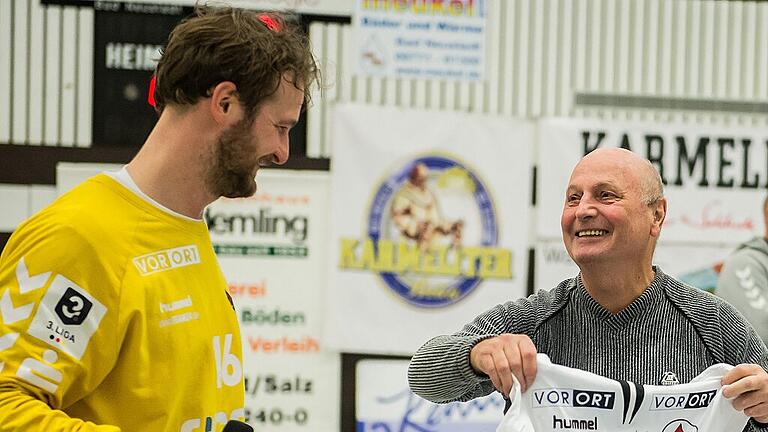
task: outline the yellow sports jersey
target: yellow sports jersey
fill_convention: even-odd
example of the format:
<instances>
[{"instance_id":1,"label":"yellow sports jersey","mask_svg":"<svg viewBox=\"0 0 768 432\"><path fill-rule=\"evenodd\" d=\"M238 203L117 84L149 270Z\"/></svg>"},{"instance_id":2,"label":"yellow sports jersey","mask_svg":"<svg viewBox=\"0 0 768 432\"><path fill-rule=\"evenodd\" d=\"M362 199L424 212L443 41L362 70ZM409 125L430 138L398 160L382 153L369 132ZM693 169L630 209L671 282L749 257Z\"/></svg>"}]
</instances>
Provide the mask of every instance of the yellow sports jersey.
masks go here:
<instances>
[{"instance_id":1,"label":"yellow sports jersey","mask_svg":"<svg viewBox=\"0 0 768 432\"><path fill-rule=\"evenodd\" d=\"M159 209L103 173L82 184L18 227L5 247L0 262L0 432L46 431L113 432L199 432L220 431L229 419L244 420L244 391L241 344L237 319L204 222L181 218Z\"/></svg>"}]
</instances>

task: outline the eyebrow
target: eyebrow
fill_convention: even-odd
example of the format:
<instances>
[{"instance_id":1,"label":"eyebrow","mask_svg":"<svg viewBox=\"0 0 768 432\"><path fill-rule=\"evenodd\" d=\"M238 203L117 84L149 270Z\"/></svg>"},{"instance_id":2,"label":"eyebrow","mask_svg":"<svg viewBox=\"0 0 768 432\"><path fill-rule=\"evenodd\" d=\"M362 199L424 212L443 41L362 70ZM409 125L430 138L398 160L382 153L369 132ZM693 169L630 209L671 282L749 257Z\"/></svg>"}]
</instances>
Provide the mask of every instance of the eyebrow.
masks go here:
<instances>
[{"instance_id":1,"label":"eyebrow","mask_svg":"<svg viewBox=\"0 0 768 432\"><path fill-rule=\"evenodd\" d=\"M277 122L278 125L291 128L295 126L298 122L298 120L290 119L292 120L281 120Z\"/></svg>"},{"instance_id":2,"label":"eyebrow","mask_svg":"<svg viewBox=\"0 0 768 432\"><path fill-rule=\"evenodd\" d=\"M608 182L601 182L597 184L596 183L595 188L605 188L620 189L616 184Z\"/></svg>"},{"instance_id":3,"label":"eyebrow","mask_svg":"<svg viewBox=\"0 0 768 432\"><path fill-rule=\"evenodd\" d=\"M600 189L607 188L611 189L622 190L619 186L613 183L609 182L600 182L591 187L594 189ZM569 185L566 190L566 193L570 193L575 191L585 189L573 185Z\"/></svg>"}]
</instances>

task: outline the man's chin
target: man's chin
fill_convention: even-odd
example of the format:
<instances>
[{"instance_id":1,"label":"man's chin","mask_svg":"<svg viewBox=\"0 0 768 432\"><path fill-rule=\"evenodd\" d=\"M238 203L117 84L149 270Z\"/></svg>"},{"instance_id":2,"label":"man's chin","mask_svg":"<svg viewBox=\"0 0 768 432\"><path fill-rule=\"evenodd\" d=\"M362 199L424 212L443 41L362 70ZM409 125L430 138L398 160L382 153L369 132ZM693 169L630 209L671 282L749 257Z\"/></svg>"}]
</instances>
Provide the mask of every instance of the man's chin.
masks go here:
<instances>
[{"instance_id":1,"label":"man's chin","mask_svg":"<svg viewBox=\"0 0 768 432\"><path fill-rule=\"evenodd\" d=\"M598 264L606 260L605 254L597 253L575 253L572 257L573 261L580 267L593 265Z\"/></svg>"},{"instance_id":2,"label":"man's chin","mask_svg":"<svg viewBox=\"0 0 768 432\"><path fill-rule=\"evenodd\" d=\"M230 198L245 198L253 196L257 190L257 186L255 180L251 180L247 182L242 182L237 186L222 194L223 197Z\"/></svg>"}]
</instances>

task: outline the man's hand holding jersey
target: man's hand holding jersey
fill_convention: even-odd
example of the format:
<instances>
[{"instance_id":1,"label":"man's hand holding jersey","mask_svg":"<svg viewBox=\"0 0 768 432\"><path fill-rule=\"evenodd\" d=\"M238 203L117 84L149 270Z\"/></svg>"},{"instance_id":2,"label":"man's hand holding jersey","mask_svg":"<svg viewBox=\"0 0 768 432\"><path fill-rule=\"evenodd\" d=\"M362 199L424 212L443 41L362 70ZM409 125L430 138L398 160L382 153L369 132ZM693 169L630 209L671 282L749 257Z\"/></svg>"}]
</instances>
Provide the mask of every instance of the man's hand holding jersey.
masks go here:
<instances>
[{"instance_id":1,"label":"man's hand holding jersey","mask_svg":"<svg viewBox=\"0 0 768 432\"><path fill-rule=\"evenodd\" d=\"M475 345L470 352L470 363L474 370L489 376L494 386L498 390L506 397L510 394L513 385L512 374L516 377L521 386L521 391L525 392L534 381L537 370L536 356L537 352L535 345L527 335L513 334L502 334L502 335L483 340Z\"/></svg>"},{"instance_id":2,"label":"man's hand holding jersey","mask_svg":"<svg viewBox=\"0 0 768 432\"><path fill-rule=\"evenodd\" d=\"M496 389L500 391L505 397L510 394L513 385L512 374L516 377L521 386L521 392L525 392L529 386L533 384L537 370L536 359L537 349L528 336L515 334L503 334L479 342L470 350L470 363L475 371L488 375ZM742 364L737 366L722 378L723 394L726 398L733 399L733 406L758 422L764 424L768 424L768 373L758 364Z\"/></svg>"},{"instance_id":3,"label":"man's hand holding jersey","mask_svg":"<svg viewBox=\"0 0 768 432\"><path fill-rule=\"evenodd\" d=\"M742 411L748 416L760 423L768 423L768 373L760 366L756 364L740 364L733 369L721 379L721 383L725 386L723 389L723 394L726 398L733 399L733 405L735 409Z\"/></svg>"}]
</instances>

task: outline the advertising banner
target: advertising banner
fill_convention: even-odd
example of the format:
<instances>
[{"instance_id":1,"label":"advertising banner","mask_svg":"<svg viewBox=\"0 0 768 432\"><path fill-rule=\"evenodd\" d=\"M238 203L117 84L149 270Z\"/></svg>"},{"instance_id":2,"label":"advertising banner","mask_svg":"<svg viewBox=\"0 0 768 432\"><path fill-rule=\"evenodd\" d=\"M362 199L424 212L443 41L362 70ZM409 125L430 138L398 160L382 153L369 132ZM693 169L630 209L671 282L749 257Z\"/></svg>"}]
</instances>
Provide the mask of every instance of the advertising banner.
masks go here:
<instances>
[{"instance_id":1,"label":"advertising banner","mask_svg":"<svg viewBox=\"0 0 768 432\"><path fill-rule=\"evenodd\" d=\"M171 30L189 11L179 6L168 6L153 8L122 8L120 4L100 3L95 12L94 24L93 131L93 146L107 146L137 147L142 144L157 121L158 116L147 101L150 80L160 56L161 49L166 43Z\"/></svg>"},{"instance_id":2,"label":"advertising banner","mask_svg":"<svg viewBox=\"0 0 768 432\"><path fill-rule=\"evenodd\" d=\"M768 134L765 128L723 127L703 125L648 123L626 123L601 120L573 119L545 119L539 123L538 232L541 237L549 239L561 239L560 218L566 189L571 170L582 156L598 147L623 147L635 152L650 160L661 174L669 204L668 212L660 241L734 245L762 232L763 227L762 204L768 185Z\"/></svg>"},{"instance_id":3,"label":"advertising banner","mask_svg":"<svg viewBox=\"0 0 768 432\"><path fill-rule=\"evenodd\" d=\"M356 372L356 416L357 432L385 432L408 431L437 432L494 432L501 421L504 405L504 401L500 393L495 392L491 395L466 402L456 402L445 404L435 404L421 398L410 391L406 379L408 360L362 360L357 363Z\"/></svg>"},{"instance_id":4,"label":"advertising banner","mask_svg":"<svg viewBox=\"0 0 768 432\"><path fill-rule=\"evenodd\" d=\"M533 125L527 122L462 114L412 111L351 105L337 107L332 175L331 270L328 300L327 340L342 351L409 354L434 335L456 331L461 325L495 304L526 294L527 225L531 186L530 150L533 138Z\"/></svg>"},{"instance_id":5,"label":"advertising banner","mask_svg":"<svg viewBox=\"0 0 768 432\"><path fill-rule=\"evenodd\" d=\"M654 265L658 266L666 273L692 286L711 292L715 289L723 261L734 248L722 245L702 245L698 246L666 243L662 243L657 246L654 257ZM536 244L535 285L536 290L544 289L548 290L553 288L563 280L574 277L579 273L579 269L569 256L562 242L557 240L542 240Z\"/></svg>"},{"instance_id":6,"label":"advertising banner","mask_svg":"<svg viewBox=\"0 0 768 432\"><path fill-rule=\"evenodd\" d=\"M487 11L485 0L435 0L413 1L381 0L355 0L356 10L353 22L356 44L354 56L359 73L365 75L410 78L474 81L484 80L485 74L486 17Z\"/></svg>"},{"instance_id":7,"label":"advertising banner","mask_svg":"<svg viewBox=\"0 0 768 432\"><path fill-rule=\"evenodd\" d=\"M239 8L261 10L269 10L288 11L303 14L310 14L344 16L350 16L353 12L354 6L347 0L228 0L221 2L207 2L212 4L221 4ZM104 9L108 8L117 9L123 7L127 10L139 10L148 13L157 13L169 8L183 6L191 8L206 2L199 0L39 0L41 4L49 4L87 6Z\"/></svg>"},{"instance_id":8,"label":"advertising banner","mask_svg":"<svg viewBox=\"0 0 768 432\"><path fill-rule=\"evenodd\" d=\"M261 170L257 179L259 190L253 197L242 199L220 199L206 209L204 216L240 319L243 342L247 421L258 430L283 431L331 431L339 429L339 378L340 356L326 350L320 338L323 316L323 299L326 295L326 256L328 237L328 173Z\"/></svg>"}]
</instances>

